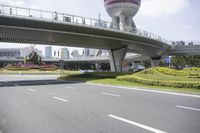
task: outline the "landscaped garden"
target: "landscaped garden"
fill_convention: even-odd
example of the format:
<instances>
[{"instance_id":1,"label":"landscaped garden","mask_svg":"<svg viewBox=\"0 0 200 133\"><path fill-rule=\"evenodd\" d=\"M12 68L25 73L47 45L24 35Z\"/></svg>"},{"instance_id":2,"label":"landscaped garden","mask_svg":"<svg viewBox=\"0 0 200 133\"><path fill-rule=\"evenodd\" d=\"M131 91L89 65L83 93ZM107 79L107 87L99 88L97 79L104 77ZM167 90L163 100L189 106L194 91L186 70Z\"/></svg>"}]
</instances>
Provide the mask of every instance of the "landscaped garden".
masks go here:
<instances>
[{"instance_id":1,"label":"landscaped garden","mask_svg":"<svg viewBox=\"0 0 200 133\"><path fill-rule=\"evenodd\" d=\"M94 83L106 84L117 85L133 87L138 86L144 88L162 89L167 90L179 92L184 92L191 93L200 94L200 68L190 68L181 70L177 70L165 67L157 67L148 69L135 73L119 73L105 72L101 73L99 72L87 73L83 73L69 74L65 76L60 77L59 79L73 80Z\"/></svg>"},{"instance_id":2,"label":"landscaped garden","mask_svg":"<svg viewBox=\"0 0 200 133\"><path fill-rule=\"evenodd\" d=\"M131 75L119 76L115 79L119 80L131 82L135 82L140 83L145 85L164 86L170 87L185 88L193 88L200 89L200 70L198 69L188 69L178 70L162 67L155 67L157 68L153 68L142 71Z\"/></svg>"}]
</instances>

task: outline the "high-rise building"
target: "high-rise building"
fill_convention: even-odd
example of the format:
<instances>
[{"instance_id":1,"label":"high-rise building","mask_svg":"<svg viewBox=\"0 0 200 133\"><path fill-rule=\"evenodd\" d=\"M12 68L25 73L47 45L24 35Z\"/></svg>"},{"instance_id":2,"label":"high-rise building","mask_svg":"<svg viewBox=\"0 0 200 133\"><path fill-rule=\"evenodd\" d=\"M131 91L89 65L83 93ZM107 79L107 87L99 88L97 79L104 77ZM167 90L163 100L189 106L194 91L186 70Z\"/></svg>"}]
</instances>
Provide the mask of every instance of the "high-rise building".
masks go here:
<instances>
[{"instance_id":1,"label":"high-rise building","mask_svg":"<svg viewBox=\"0 0 200 133\"><path fill-rule=\"evenodd\" d=\"M78 50L73 50L71 54L73 57L73 58L77 58L82 56L80 55Z\"/></svg>"},{"instance_id":2,"label":"high-rise building","mask_svg":"<svg viewBox=\"0 0 200 133\"><path fill-rule=\"evenodd\" d=\"M89 48L84 48L83 52L83 56L87 57L88 55L89 57Z\"/></svg>"},{"instance_id":3,"label":"high-rise building","mask_svg":"<svg viewBox=\"0 0 200 133\"><path fill-rule=\"evenodd\" d=\"M19 58L20 56L20 50L15 48L1 48L0 51L0 58Z\"/></svg>"},{"instance_id":4,"label":"high-rise building","mask_svg":"<svg viewBox=\"0 0 200 133\"><path fill-rule=\"evenodd\" d=\"M96 50L97 49L89 49L89 56L95 56Z\"/></svg>"},{"instance_id":5,"label":"high-rise building","mask_svg":"<svg viewBox=\"0 0 200 133\"><path fill-rule=\"evenodd\" d=\"M97 50L96 49L86 48L83 50L83 56L87 57L88 56L95 56L95 54Z\"/></svg>"},{"instance_id":6,"label":"high-rise building","mask_svg":"<svg viewBox=\"0 0 200 133\"><path fill-rule=\"evenodd\" d=\"M100 14L99 12L99 16L98 21L95 22L95 26L98 27L107 28L107 24L101 20Z\"/></svg>"},{"instance_id":7,"label":"high-rise building","mask_svg":"<svg viewBox=\"0 0 200 133\"><path fill-rule=\"evenodd\" d=\"M61 48L61 58L64 59L68 59L69 57L69 52L68 48Z\"/></svg>"},{"instance_id":8,"label":"high-rise building","mask_svg":"<svg viewBox=\"0 0 200 133\"><path fill-rule=\"evenodd\" d=\"M52 58L52 47L51 46L47 46L46 48L45 46L45 58L49 59Z\"/></svg>"}]
</instances>

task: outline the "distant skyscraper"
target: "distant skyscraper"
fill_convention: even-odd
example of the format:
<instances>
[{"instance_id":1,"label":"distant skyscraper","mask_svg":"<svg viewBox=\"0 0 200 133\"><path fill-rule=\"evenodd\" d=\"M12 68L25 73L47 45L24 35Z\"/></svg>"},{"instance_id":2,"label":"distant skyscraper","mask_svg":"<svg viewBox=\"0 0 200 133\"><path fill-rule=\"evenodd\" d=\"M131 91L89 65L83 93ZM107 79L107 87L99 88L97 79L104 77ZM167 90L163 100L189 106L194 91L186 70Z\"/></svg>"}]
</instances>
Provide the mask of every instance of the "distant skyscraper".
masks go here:
<instances>
[{"instance_id":1,"label":"distant skyscraper","mask_svg":"<svg viewBox=\"0 0 200 133\"><path fill-rule=\"evenodd\" d=\"M100 12L99 15L98 21L95 22L95 26L100 27L102 27L107 28L107 24L102 21L101 22Z\"/></svg>"},{"instance_id":2,"label":"distant skyscraper","mask_svg":"<svg viewBox=\"0 0 200 133\"><path fill-rule=\"evenodd\" d=\"M79 51L77 50L73 50L71 54L74 58L80 57Z\"/></svg>"},{"instance_id":3,"label":"distant skyscraper","mask_svg":"<svg viewBox=\"0 0 200 133\"><path fill-rule=\"evenodd\" d=\"M97 49L85 48L83 51L83 56L86 56L84 57L89 56L95 56L96 50Z\"/></svg>"},{"instance_id":4,"label":"distant skyscraper","mask_svg":"<svg viewBox=\"0 0 200 133\"><path fill-rule=\"evenodd\" d=\"M52 47L51 46L47 46L46 48L45 46L45 58L49 59L52 58Z\"/></svg>"},{"instance_id":5,"label":"distant skyscraper","mask_svg":"<svg viewBox=\"0 0 200 133\"><path fill-rule=\"evenodd\" d=\"M20 50L15 48L2 48L4 49L0 48L0 58L19 58L20 56Z\"/></svg>"},{"instance_id":6,"label":"distant skyscraper","mask_svg":"<svg viewBox=\"0 0 200 133\"><path fill-rule=\"evenodd\" d=\"M86 56L84 57L89 56L89 48L84 48L83 52L83 56Z\"/></svg>"},{"instance_id":7,"label":"distant skyscraper","mask_svg":"<svg viewBox=\"0 0 200 133\"><path fill-rule=\"evenodd\" d=\"M61 48L61 58L64 59L68 59L69 57L69 52L68 48Z\"/></svg>"},{"instance_id":8,"label":"distant skyscraper","mask_svg":"<svg viewBox=\"0 0 200 133\"><path fill-rule=\"evenodd\" d=\"M95 56L96 50L97 49L89 49L89 56Z\"/></svg>"}]
</instances>

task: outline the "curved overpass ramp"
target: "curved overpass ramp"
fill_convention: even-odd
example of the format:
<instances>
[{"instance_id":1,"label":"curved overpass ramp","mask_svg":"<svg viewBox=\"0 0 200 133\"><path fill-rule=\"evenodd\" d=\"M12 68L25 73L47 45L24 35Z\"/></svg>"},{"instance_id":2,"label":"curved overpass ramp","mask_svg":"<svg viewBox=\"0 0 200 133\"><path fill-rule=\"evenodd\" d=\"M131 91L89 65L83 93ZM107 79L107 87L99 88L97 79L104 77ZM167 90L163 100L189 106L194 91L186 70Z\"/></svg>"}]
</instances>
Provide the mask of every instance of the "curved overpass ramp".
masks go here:
<instances>
[{"instance_id":1,"label":"curved overpass ramp","mask_svg":"<svg viewBox=\"0 0 200 133\"><path fill-rule=\"evenodd\" d=\"M154 58L158 58L166 52L170 47L170 46L159 37L158 37L153 34L143 31L139 31L131 33L132 32L127 32L111 29L108 27L99 27L94 25L92 19L90 19L90 24L85 23L86 18L82 18L82 23L78 23L74 21L72 22L68 22L61 20L54 20L50 19L38 18L31 16L25 16L2 13L1 11L0 18L0 42L23 43L41 44L54 45L66 46L81 47L95 48L102 49L106 49L110 50L111 63L111 67L112 71L121 71L121 65L127 51L145 55ZM44 12L43 10L39 12ZM100 22L107 23L102 21Z\"/></svg>"}]
</instances>

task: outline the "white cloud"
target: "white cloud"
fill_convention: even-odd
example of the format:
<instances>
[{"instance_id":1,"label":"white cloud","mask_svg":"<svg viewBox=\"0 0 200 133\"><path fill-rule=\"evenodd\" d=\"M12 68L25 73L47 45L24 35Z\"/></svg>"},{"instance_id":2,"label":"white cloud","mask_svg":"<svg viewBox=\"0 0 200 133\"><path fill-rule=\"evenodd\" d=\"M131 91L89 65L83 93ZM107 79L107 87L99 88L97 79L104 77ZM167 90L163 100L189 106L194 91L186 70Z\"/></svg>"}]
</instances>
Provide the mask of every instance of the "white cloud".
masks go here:
<instances>
[{"instance_id":1,"label":"white cloud","mask_svg":"<svg viewBox=\"0 0 200 133\"><path fill-rule=\"evenodd\" d=\"M180 12L181 11L182 11L188 8L189 6L189 1L187 0L142 0L141 8L139 12L140 15L147 17L161 17L167 15L172 15Z\"/></svg>"},{"instance_id":2,"label":"white cloud","mask_svg":"<svg viewBox=\"0 0 200 133\"><path fill-rule=\"evenodd\" d=\"M25 5L25 1L23 0L1 0L0 4L8 5L13 6L24 6Z\"/></svg>"},{"instance_id":3,"label":"white cloud","mask_svg":"<svg viewBox=\"0 0 200 133\"><path fill-rule=\"evenodd\" d=\"M193 29L193 26L188 24L182 24L181 27L186 30L190 30Z\"/></svg>"}]
</instances>

